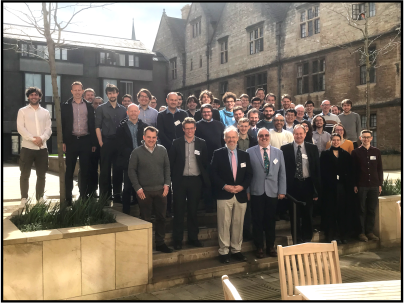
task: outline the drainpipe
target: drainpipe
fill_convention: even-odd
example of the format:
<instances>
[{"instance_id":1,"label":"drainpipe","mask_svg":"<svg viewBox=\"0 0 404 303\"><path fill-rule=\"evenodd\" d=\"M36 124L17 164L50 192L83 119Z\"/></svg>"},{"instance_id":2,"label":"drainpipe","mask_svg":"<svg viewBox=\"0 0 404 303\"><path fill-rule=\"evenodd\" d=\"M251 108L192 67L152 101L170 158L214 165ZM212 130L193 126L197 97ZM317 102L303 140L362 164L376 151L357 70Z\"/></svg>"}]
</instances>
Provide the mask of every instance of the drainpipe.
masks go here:
<instances>
[{"instance_id":1,"label":"drainpipe","mask_svg":"<svg viewBox=\"0 0 404 303\"><path fill-rule=\"evenodd\" d=\"M281 34L282 22L277 22L276 25L276 30L277 50L277 60L278 64L277 68L278 84L278 97L277 95L278 102L278 106L281 110L282 106L281 101Z\"/></svg>"},{"instance_id":2,"label":"drainpipe","mask_svg":"<svg viewBox=\"0 0 404 303\"><path fill-rule=\"evenodd\" d=\"M185 87L186 81L186 55L185 51L182 55L182 61L183 73L182 86Z\"/></svg>"},{"instance_id":3,"label":"drainpipe","mask_svg":"<svg viewBox=\"0 0 404 303\"><path fill-rule=\"evenodd\" d=\"M206 56L207 60L207 88L209 91L210 86L209 81L209 70L210 48L210 43L208 43L207 46Z\"/></svg>"}]
</instances>

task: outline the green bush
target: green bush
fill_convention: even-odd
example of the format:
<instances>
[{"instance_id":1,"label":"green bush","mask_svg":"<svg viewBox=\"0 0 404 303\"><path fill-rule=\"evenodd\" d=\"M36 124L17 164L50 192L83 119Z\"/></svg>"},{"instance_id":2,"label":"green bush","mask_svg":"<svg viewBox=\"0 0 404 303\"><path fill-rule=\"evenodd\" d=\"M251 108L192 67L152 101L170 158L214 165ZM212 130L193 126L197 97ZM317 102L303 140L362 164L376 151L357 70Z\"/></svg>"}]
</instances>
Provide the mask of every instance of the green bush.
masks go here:
<instances>
[{"instance_id":1,"label":"green bush","mask_svg":"<svg viewBox=\"0 0 404 303\"><path fill-rule=\"evenodd\" d=\"M401 179L397 179L394 181L388 178L389 174L386 179L383 182L382 186L382 190L381 194L382 196L397 195L401 195Z\"/></svg>"},{"instance_id":2,"label":"green bush","mask_svg":"<svg viewBox=\"0 0 404 303\"><path fill-rule=\"evenodd\" d=\"M84 200L80 199L73 203L72 207L60 208L60 204L52 204L45 202L38 202L37 204L31 205L29 200L22 212L12 217L11 221L23 232L71 227L83 226L99 224L116 223L115 215L103 209L105 204L105 199L97 201L95 198L89 198Z\"/></svg>"}]
</instances>

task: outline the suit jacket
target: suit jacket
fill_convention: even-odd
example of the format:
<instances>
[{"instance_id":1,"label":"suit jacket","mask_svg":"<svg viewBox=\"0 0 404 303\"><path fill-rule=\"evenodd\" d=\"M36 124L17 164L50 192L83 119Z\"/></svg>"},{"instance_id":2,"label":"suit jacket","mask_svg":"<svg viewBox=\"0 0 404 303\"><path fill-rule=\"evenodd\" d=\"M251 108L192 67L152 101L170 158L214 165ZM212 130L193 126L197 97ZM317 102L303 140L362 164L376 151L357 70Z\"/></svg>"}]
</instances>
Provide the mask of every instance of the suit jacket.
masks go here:
<instances>
[{"instance_id":1,"label":"suit jacket","mask_svg":"<svg viewBox=\"0 0 404 303\"><path fill-rule=\"evenodd\" d=\"M280 114L285 117L285 115L286 109L285 111L282 107L282 109L276 110L274 116L279 113Z\"/></svg>"},{"instance_id":2,"label":"suit jacket","mask_svg":"<svg viewBox=\"0 0 404 303\"><path fill-rule=\"evenodd\" d=\"M168 154L170 162L171 179L173 183L178 183L182 180L185 164L185 140L184 136L174 140L171 148ZM210 181L209 176L207 170L209 165L207 148L205 140L195 137L195 151L199 151L199 155L195 154L196 159L201 175L200 175L205 186L206 187L210 187Z\"/></svg>"},{"instance_id":3,"label":"suit jacket","mask_svg":"<svg viewBox=\"0 0 404 303\"><path fill-rule=\"evenodd\" d=\"M275 147L270 146L270 165L268 174L265 174L264 167L264 163L261 154L259 145L247 149L247 153L250 155L250 159L253 172L253 177L249 189L251 195L260 196L265 193L269 197L276 198L278 194L286 194L286 173L283 152Z\"/></svg>"},{"instance_id":4,"label":"suit jacket","mask_svg":"<svg viewBox=\"0 0 404 303\"><path fill-rule=\"evenodd\" d=\"M251 127L250 128L248 131L248 135L249 135L255 139L256 141L257 139L257 133L253 131ZM258 132L258 127L257 130Z\"/></svg>"},{"instance_id":5,"label":"suit jacket","mask_svg":"<svg viewBox=\"0 0 404 303\"><path fill-rule=\"evenodd\" d=\"M318 197L320 190L320 168L319 155L317 146L307 142L304 142L307 156L309 161L309 171L312 181L314 189L314 194L313 198ZM288 193L293 186L294 178L296 171L296 167L294 147L293 146L294 142L287 144L280 147L283 152L285 163L287 182L287 187Z\"/></svg>"},{"instance_id":6,"label":"suit jacket","mask_svg":"<svg viewBox=\"0 0 404 303\"><path fill-rule=\"evenodd\" d=\"M258 144L257 139L253 137L253 136L248 133L247 133L249 140L249 148L250 148L257 145ZM237 148L239 148L239 144L237 142Z\"/></svg>"},{"instance_id":7,"label":"suit jacket","mask_svg":"<svg viewBox=\"0 0 404 303\"><path fill-rule=\"evenodd\" d=\"M158 136L162 145L166 148L167 152L170 150L173 140L185 136L182 128L182 123L186 117L188 117L187 113L183 110L180 110L173 115L171 113L167 113L167 109L163 111L158 113L157 120L157 127L159 131ZM177 125L174 124L177 122Z\"/></svg>"},{"instance_id":8,"label":"suit jacket","mask_svg":"<svg viewBox=\"0 0 404 303\"><path fill-rule=\"evenodd\" d=\"M129 127L127 121L130 119L127 117L121 121L117 129L116 134L116 140L119 153L118 152L117 165L126 170L128 169L129 160L131 154L134 149L132 138ZM142 145L143 135L144 128L149 125L145 123L140 119L138 119L137 143L138 147Z\"/></svg>"},{"instance_id":9,"label":"suit jacket","mask_svg":"<svg viewBox=\"0 0 404 303\"><path fill-rule=\"evenodd\" d=\"M212 117L213 119L219 121L220 123L220 115L218 110L217 109L213 109L212 112ZM202 117L200 109L195 112L194 120L198 121L202 119Z\"/></svg>"},{"instance_id":10,"label":"suit jacket","mask_svg":"<svg viewBox=\"0 0 404 303\"><path fill-rule=\"evenodd\" d=\"M298 124L301 124L296 120L293 121L294 126ZM287 130L286 129L286 120L285 123L283 127L283 129Z\"/></svg>"},{"instance_id":11,"label":"suit jacket","mask_svg":"<svg viewBox=\"0 0 404 303\"><path fill-rule=\"evenodd\" d=\"M73 126L73 106L72 108L73 97L61 105L62 132L63 138L63 143L67 144L67 145L71 143L72 138ZM94 109L90 103L84 99L83 100L87 107L87 115L88 131L90 135L91 146L97 146L97 142L98 142L95 131L95 118Z\"/></svg>"},{"instance_id":12,"label":"suit jacket","mask_svg":"<svg viewBox=\"0 0 404 303\"><path fill-rule=\"evenodd\" d=\"M253 176L249 154L236 148L238 161L236 180L234 179L229 160L227 146L214 151L210 170L212 183L217 194L216 195L218 200L229 200L235 195L228 192L222 188L226 185L240 185L244 188L240 193L235 194L237 201L241 203L247 202L247 192L246 190L250 185Z\"/></svg>"}]
</instances>

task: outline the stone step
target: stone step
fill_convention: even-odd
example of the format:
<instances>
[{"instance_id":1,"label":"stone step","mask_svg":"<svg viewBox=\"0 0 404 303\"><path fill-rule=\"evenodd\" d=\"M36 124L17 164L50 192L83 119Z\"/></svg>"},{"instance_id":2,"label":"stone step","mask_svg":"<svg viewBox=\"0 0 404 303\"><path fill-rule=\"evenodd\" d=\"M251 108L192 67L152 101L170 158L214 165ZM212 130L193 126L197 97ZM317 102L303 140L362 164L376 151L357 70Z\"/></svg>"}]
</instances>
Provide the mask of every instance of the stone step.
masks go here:
<instances>
[{"instance_id":1,"label":"stone step","mask_svg":"<svg viewBox=\"0 0 404 303\"><path fill-rule=\"evenodd\" d=\"M155 266L153 269L153 277L152 282L147 287L147 292L153 292L177 285L192 283L201 280L216 277L220 277L225 274L228 275L244 272L248 273L268 269L278 269L278 258L268 257L261 259L256 259L254 251L243 252L247 258L247 262L243 262L232 259L229 264L224 264L220 263L217 257L213 258L201 259L189 262L178 263L178 262L165 266ZM378 249L380 245L379 241L360 242L351 239L349 244L342 244L338 246L339 256ZM243 245L243 250L249 245ZM154 260L157 254L153 255ZM322 238L320 233L319 238Z\"/></svg>"}]
</instances>

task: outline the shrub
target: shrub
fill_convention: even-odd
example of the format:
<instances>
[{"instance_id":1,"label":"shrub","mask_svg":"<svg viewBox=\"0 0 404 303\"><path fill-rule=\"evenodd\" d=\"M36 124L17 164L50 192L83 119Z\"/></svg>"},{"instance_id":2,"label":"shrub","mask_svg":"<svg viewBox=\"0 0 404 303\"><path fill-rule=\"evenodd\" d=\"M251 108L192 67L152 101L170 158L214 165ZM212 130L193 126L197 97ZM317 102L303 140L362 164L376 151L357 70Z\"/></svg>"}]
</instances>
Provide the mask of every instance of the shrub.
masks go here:
<instances>
[{"instance_id":1,"label":"shrub","mask_svg":"<svg viewBox=\"0 0 404 303\"><path fill-rule=\"evenodd\" d=\"M98 201L92 197L87 199L80 199L73 203L72 207L60 208L60 204L52 204L45 202L39 202L32 206L29 201L24 208L22 212L12 217L11 220L22 232L73 227L99 224L116 223L115 215L103 209L105 204L105 200L101 199Z\"/></svg>"},{"instance_id":2,"label":"shrub","mask_svg":"<svg viewBox=\"0 0 404 303\"><path fill-rule=\"evenodd\" d=\"M389 174L386 179L383 182L382 186L382 190L381 195L383 196L396 195L400 195L401 193L401 179L397 179L394 181L388 178Z\"/></svg>"}]
</instances>

